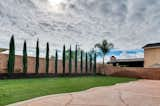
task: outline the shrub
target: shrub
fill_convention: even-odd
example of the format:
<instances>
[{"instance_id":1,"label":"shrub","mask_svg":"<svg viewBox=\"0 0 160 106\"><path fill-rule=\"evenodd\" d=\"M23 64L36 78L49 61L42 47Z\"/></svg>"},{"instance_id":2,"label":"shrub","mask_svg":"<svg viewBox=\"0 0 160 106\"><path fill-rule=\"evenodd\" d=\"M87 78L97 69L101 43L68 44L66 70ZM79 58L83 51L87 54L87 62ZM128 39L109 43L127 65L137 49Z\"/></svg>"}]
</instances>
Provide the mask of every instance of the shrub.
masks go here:
<instances>
[{"instance_id":1,"label":"shrub","mask_svg":"<svg viewBox=\"0 0 160 106\"><path fill-rule=\"evenodd\" d=\"M63 47L63 55L62 53L63 57L63 62L62 60L63 68L63 74L65 74L65 66L66 56L65 51L66 53L65 48L65 44Z\"/></svg>"},{"instance_id":2,"label":"shrub","mask_svg":"<svg viewBox=\"0 0 160 106\"><path fill-rule=\"evenodd\" d=\"M28 63L27 58L27 46L26 41L24 41L23 50L23 73L26 74L27 72L27 68L28 66L27 61Z\"/></svg>"},{"instance_id":3,"label":"shrub","mask_svg":"<svg viewBox=\"0 0 160 106\"><path fill-rule=\"evenodd\" d=\"M47 41L46 54L46 74L48 74L49 70L49 43Z\"/></svg>"},{"instance_id":4,"label":"shrub","mask_svg":"<svg viewBox=\"0 0 160 106\"><path fill-rule=\"evenodd\" d=\"M37 40L36 51L36 60L35 69L35 73L38 74L39 68L39 40Z\"/></svg>"},{"instance_id":5,"label":"shrub","mask_svg":"<svg viewBox=\"0 0 160 106\"><path fill-rule=\"evenodd\" d=\"M82 74L83 72L83 51L81 51L81 66L80 64L81 68L80 66L81 72Z\"/></svg>"},{"instance_id":6,"label":"shrub","mask_svg":"<svg viewBox=\"0 0 160 106\"><path fill-rule=\"evenodd\" d=\"M94 66L93 69L95 75L96 73L96 52L94 55Z\"/></svg>"},{"instance_id":7,"label":"shrub","mask_svg":"<svg viewBox=\"0 0 160 106\"><path fill-rule=\"evenodd\" d=\"M72 52L71 47L70 45L69 56L69 74L73 73L72 72Z\"/></svg>"},{"instance_id":8,"label":"shrub","mask_svg":"<svg viewBox=\"0 0 160 106\"><path fill-rule=\"evenodd\" d=\"M9 52L8 65L8 73L10 76L13 72L14 73L15 57L15 46L14 37L13 34L10 41Z\"/></svg>"},{"instance_id":9,"label":"shrub","mask_svg":"<svg viewBox=\"0 0 160 106\"><path fill-rule=\"evenodd\" d=\"M57 74L58 70L58 51L56 49L55 60L55 74Z\"/></svg>"},{"instance_id":10,"label":"shrub","mask_svg":"<svg viewBox=\"0 0 160 106\"><path fill-rule=\"evenodd\" d=\"M76 44L75 55L75 73L77 73L77 52L78 54L77 50L77 46Z\"/></svg>"},{"instance_id":11,"label":"shrub","mask_svg":"<svg viewBox=\"0 0 160 106\"><path fill-rule=\"evenodd\" d=\"M90 72L92 72L92 55L90 53Z\"/></svg>"},{"instance_id":12,"label":"shrub","mask_svg":"<svg viewBox=\"0 0 160 106\"><path fill-rule=\"evenodd\" d=\"M85 66L86 70L86 74L88 71L88 54L86 52L86 62Z\"/></svg>"}]
</instances>

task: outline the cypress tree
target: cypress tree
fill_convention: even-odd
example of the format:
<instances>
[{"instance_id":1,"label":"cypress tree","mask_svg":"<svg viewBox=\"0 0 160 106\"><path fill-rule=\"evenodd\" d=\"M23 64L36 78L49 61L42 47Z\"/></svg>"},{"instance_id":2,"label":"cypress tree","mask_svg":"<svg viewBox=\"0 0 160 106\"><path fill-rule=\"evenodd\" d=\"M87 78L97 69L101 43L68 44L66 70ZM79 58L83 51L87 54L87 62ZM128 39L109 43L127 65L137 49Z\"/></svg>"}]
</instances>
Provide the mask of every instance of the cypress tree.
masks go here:
<instances>
[{"instance_id":1,"label":"cypress tree","mask_svg":"<svg viewBox=\"0 0 160 106\"><path fill-rule=\"evenodd\" d=\"M56 49L55 60L55 73L57 76L58 68L58 51Z\"/></svg>"},{"instance_id":2,"label":"cypress tree","mask_svg":"<svg viewBox=\"0 0 160 106\"><path fill-rule=\"evenodd\" d=\"M37 40L36 51L36 62L35 69L35 73L38 74L39 68L39 40Z\"/></svg>"},{"instance_id":3,"label":"cypress tree","mask_svg":"<svg viewBox=\"0 0 160 106\"><path fill-rule=\"evenodd\" d=\"M86 65L85 63L86 67L85 65L86 70L86 74L88 71L88 54L86 52Z\"/></svg>"},{"instance_id":4,"label":"cypress tree","mask_svg":"<svg viewBox=\"0 0 160 106\"><path fill-rule=\"evenodd\" d=\"M65 51L66 53L65 48L65 44L63 47L63 62L62 60L63 68L63 74L65 74L65 66L66 56Z\"/></svg>"},{"instance_id":5,"label":"cypress tree","mask_svg":"<svg viewBox=\"0 0 160 106\"><path fill-rule=\"evenodd\" d=\"M81 68L81 73L83 73L83 51L81 51L81 66L80 64Z\"/></svg>"},{"instance_id":6,"label":"cypress tree","mask_svg":"<svg viewBox=\"0 0 160 106\"><path fill-rule=\"evenodd\" d=\"M69 74L73 73L72 72L72 52L71 47L70 45L69 56Z\"/></svg>"},{"instance_id":7,"label":"cypress tree","mask_svg":"<svg viewBox=\"0 0 160 106\"><path fill-rule=\"evenodd\" d=\"M14 36L13 34L10 41L9 52L8 65L8 73L10 76L13 72L14 73L15 57L15 47Z\"/></svg>"},{"instance_id":8,"label":"cypress tree","mask_svg":"<svg viewBox=\"0 0 160 106\"><path fill-rule=\"evenodd\" d=\"M90 53L90 72L92 72L92 55Z\"/></svg>"},{"instance_id":9,"label":"cypress tree","mask_svg":"<svg viewBox=\"0 0 160 106\"><path fill-rule=\"evenodd\" d=\"M46 74L48 74L49 70L49 43L47 41L46 54Z\"/></svg>"},{"instance_id":10,"label":"cypress tree","mask_svg":"<svg viewBox=\"0 0 160 106\"><path fill-rule=\"evenodd\" d=\"M96 52L94 55L94 64L93 71L94 69L94 74L96 74Z\"/></svg>"},{"instance_id":11,"label":"cypress tree","mask_svg":"<svg viewBox=\"0 0 160 106\"><path fill-rule=\"evenodd\" d=\"M27 68L28 66L27 61L28 63L27 58L27 47L26 40L24 41L23 50L23 73L26 74L27 72Z\"/></svg>"},{"instance_id":12,"label":"cypress tree","mask_svg":"<svg viewBox=\"0 0 160 106\"><path fill-rule=\"evenodd\" d=\"M75 55L75 73L77 73L77 46L76 44Z\"/></svg>"}]
</instances>

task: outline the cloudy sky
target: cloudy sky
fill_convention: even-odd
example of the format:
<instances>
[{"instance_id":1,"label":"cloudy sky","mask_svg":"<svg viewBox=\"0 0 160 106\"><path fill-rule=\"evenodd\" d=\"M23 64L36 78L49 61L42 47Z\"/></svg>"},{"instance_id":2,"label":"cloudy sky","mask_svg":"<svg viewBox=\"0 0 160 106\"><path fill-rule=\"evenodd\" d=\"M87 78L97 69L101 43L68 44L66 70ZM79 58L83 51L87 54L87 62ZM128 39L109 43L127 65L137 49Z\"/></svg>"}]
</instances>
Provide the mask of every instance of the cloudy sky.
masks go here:
<instances>
[{"instance_id":1,"label":"cloudy sky","mask_svg":"<svg viewBox=\"0 0 160 106\"><path fill-rule=\"evenodd\" d=\"M100 42L104 39L107 39L108 41L113 43L115 48L107 56L114 55L120 58L134 58L143 57L143 51L141 47L148 43L160 42L160 0L0 0L0 47L8 48L9 39L12 34L14 34L16 41L16 49L21 50L22 48L23 40L27 40L29 49L34 49L37 38L39 38L40 42L41 49L45 49L46 42L48 41L51 47L51 51L62 48L62 45L65 44L69 47L71 45L79 44L81 48L87 51L94 47L94 44Z\"/></svg>"}]
</instances>

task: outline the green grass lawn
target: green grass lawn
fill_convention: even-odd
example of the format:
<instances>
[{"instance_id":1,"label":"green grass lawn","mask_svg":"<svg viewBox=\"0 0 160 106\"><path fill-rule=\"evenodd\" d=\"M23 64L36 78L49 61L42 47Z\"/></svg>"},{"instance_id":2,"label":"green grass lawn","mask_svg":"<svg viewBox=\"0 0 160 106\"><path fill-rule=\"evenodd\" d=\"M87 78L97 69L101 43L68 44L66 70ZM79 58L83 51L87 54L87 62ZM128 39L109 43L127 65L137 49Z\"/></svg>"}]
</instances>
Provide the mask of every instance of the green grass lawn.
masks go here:
<instances>
[{"instance_id":1,"label":"green grass lawn","mask_svg":"<svg viewBox=\"0 0 160 106\"><path fill-rule=\"evenodd\" d=\"M121 83L135 80L136 79L128 78L109 77L101 76L98 76L94 77L82 77L64 78L47 78L29 79L5 80L0 80L0 106L6 105L12 103L29 99L36 97L48 95L53 94L63 93L79 91L85 90L93 87L113 85L117 83Z\"/></svg>"}]
</instances>

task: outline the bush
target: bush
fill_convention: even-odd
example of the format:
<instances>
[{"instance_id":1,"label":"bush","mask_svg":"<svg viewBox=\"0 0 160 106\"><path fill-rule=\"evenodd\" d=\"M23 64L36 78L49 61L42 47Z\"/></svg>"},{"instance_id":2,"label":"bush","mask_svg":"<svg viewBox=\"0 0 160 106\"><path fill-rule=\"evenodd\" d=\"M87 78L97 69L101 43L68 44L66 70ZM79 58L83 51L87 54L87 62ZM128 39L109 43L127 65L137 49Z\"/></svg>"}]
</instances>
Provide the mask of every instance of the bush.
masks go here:
<instances>
[{"instance_id":1,"label":"bush","mask_svg":"<svg viewBox=\"0 0 160 106\"><path fill-rule=\"evenodd\" d=\"M83 73L83 51L81 51L81 66L80 64L81 68L81 73Z\"/></svg>"},{"instance_id":2,"label":"bush","mask_svg":"<svg viewBox=\"0 0 160 106\"><path fill-rule=\"evenodd\" d=\"M39 40L37 40L36 51L36 60L35 69L35 73L38 74L39 68Z\"/></svg>"},{"instance_id":3,"label":"bush","mask_svg":"<svg viewBox=\"0 0 160 106\"><path fill-rule=\"evenodd\" d=\"M86 62L85 66L86 70L86 73L88 73L88 54L86 52Z\"/></svg>"},{"instance_id":4,"label":"bush","mask_svg":"<svg viewBox=\"0 0 160 106\"><path fill-rule=\"evenodd\" d=\"M27 61L28 63L27 58L27 46L26 41L24 41L23 50L23 73L26 74L27 72L27 68L28 66Z\"/></svg>"},{"instance_id":5,"label":"bush","mask_svg":"<svg viewBox=\"0 0 160 106\"><path fill-rule=\"evenodd\" d=\"M94 64L93 71L94 69L94 74L96 74L96 52L94 55Z\"/></svg>"},{"instance_id":6,"label":"bush","mask_svg":"<svg viewBox=\"0 0 160 106\"><path fill-rule=\"evenodd\" d=\"M65 48L65 44L63 47L63 55L62 53L63 57L63 62L62 60L63 68L63 74L65 74L65 66L66 56L65 51L66 53Z\"/></svg>"},{"instance_id":7,"label":"bush","mask_svg":"<svg viewBox=\"0 0 160 106\"><path fill-rule=\"evenodd\" d=\"M12 35L10 42L9 52L8 65L8 74L10 75L14 73L15 57L15 47L14 36Z\"/></svg>"},{"instance_id":8,"label":"bush","mask_svg":"<svg viewBox=\"0 0 160 106\"><path fill-rule=\"evenodd\" d=\"M75 73L77 73L77 46L76 44L75 55Z\"/></svg>"},{"instance_id":9,"label":"bush","mask_svg":"<svg viewBox=\"0 0 160 106\"><path fill-rule=\"evenodd\" d=\"M58 51L56 49L55 60L55 74L57 74L58 70Z\"/></svg>"},{"instance_id":10,"label":"bush","mask_svg":"<svg viewBox=\"0 0 160 106\"><path fill-rule=\"evenodd\" d=\"M90 53L90 72L92 72L92 55Z\"/></svg>"},{"instance_id":11,"label":"bush","mask_svg":"<svg viewBox=\"0 0 160 106\"><path fill-rule=\"evenodd\" d=\"M49 43L47 41L46 54L46 74L48 74L49 70Z\"/></svg>"},{"instance_id":12,"label":"bush","mask_svg":"<svg viewBox=\"0 0 160 106\"><path fill-rule=\"evenodd\" d=\"M72 72L72 52L71 47L70 45L69 56L69 74L73 73Z\"/></svg>"}]
</instances>

